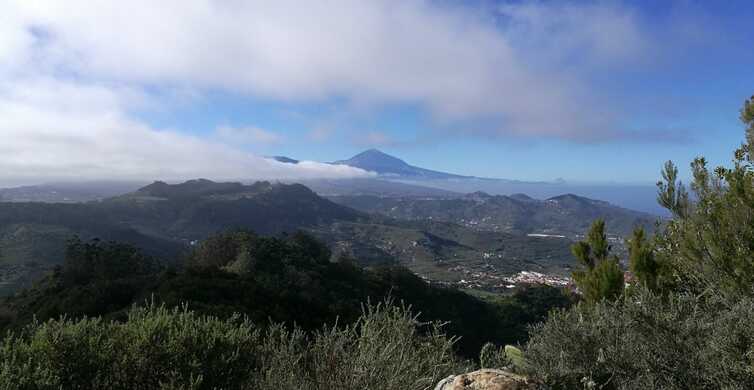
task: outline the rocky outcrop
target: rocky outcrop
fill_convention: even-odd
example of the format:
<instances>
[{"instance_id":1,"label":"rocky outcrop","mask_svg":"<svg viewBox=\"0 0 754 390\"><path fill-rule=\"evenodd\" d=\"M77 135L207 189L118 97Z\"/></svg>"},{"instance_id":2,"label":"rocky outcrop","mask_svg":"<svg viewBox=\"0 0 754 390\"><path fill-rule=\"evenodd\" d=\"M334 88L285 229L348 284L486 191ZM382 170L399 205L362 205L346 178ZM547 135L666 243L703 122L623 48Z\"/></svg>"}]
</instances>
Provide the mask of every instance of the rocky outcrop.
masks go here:
<instances>
[{"instance_id":1,"label":"rocky outcrop","mask_svg":"<svg viewBox=\"0 0 754 390\"><path fill-rule=\"evenodd\" d=\"M511 373L506 371L490 369L482 369L482 370L460 375L451 376L439 382L434 390L534 390L543 388L539 383L529 380L525 377Z\"/></svg>"}]
</instances>

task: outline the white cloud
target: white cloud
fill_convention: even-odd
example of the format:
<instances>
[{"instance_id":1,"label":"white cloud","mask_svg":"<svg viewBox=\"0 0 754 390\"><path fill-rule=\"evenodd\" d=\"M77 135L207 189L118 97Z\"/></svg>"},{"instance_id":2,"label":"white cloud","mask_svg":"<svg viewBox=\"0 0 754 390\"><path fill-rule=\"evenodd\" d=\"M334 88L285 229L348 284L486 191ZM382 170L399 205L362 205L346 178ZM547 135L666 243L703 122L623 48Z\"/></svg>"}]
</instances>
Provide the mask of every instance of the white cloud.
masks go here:
<instances>
[{"instance_id":1,"label":"white cloud","mask_svg":"<svg viewBox=\"0 0 754 390\"><path fill-rule=\"evenodd\" d=\"M536 57L543 61L561 64L568 60L575 62L582 66L590 66L624 64L635 64L643 60L642 55L650 51L651 37L645 34L637 15L633 10L614 2L583 2L571 3L561 2L548 4L540 2L521 3L500 5L499 12L507 19L506 36L518 47L524 49L521 54L531 53L537 56L527 56L527 62L538 62ZM576 58L566 58L578 54Z\"/></svg>"},{"instance_id":2,"label":"white cloud","mask_svg":"<svg viewBox=\"0 0 754 390\"><path fill-rule=\"evenodd\" d=\"M124 105L133 101L129 93L119 94L117 90L95 85L86 86L49 79L37 79L0 83L0 157L0 184L29 183L52 180L128 179L149 180L158 179L179 180L203 177L214 179L275 179L328 178L370 176L367 172L348 167L339 167L315 163L294 165L281 163L256 156L208 139L183 134L169 129L157 130L124 114Z\"/></svg>"},{"instance_id":3,"label":"white cloud","mask_svg":"<svg viewBox=\"0 0 754 390\"><path fill-rule=\"evenodd\" d=\"M490 118L498 121L506 133L574 138L593 137L599 132L610 132L614 118L608 105L597 97L583 75L566 65L574 58L593 67L630 62L644 52L647 42L630 10L614 3L571 3L567 4L519 3L499 10L507 22L498 24L493 15L472 8L427 1L398 2L386 1L230 1L226 2L169 0L157 2L144 0L91 2L82 0L25 2L16 2L27 27L33 26L49 34L34 47L35 57L80 75L118 82L177 87L220 88L283 101L315 101L342 96L355 103L417 103L427 108L439 119L452 121Z\"/></svg>"},{"instance_id":4,"label":"white cloud","mask_svg":"<svg viewBox=\"0 0 754 390\"><path fill-rule=\"evenodd\" d=\"M220 126L215 131L216 136L222 141L228 143L238 145L271 145L283 143L283 137L275 132L252 126L245 127Z\"/></svg>"}]
</instances>

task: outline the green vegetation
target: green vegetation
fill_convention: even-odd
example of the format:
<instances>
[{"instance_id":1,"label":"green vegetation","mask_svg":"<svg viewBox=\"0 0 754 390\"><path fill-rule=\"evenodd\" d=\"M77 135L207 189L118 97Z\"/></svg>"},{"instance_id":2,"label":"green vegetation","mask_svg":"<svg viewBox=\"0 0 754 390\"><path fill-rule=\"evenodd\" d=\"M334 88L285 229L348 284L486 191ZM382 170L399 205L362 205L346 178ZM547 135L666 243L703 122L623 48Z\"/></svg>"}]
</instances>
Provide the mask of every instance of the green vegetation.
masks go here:
<instances>
[{"instance_id":1,"label":"green vegetation","mask_svg":"<svg viewBox=\"0 0 754 390\"><path fill-rule=\"evenodd\" d=\"M495 368L504 367L509 364L504 347L499 347L491 343L487 343L481 348L479 359L481 368Z\"/></svg>"},{"instance_id":2,"label":"green vegetation","mask_svg":"<svg viewBox=\"0 0 754 390\"><path fill-rule=\"evenodd\" d=\"M746 127L746 142L734 152L733 167L709 169L704 158L697 158L691 165L693 180L690 186L693 196L679 180L677 168L669 161L663 169L663 182L658 183L659 190L658 201L673 213L673 218L651 239L645 238L643 232L636 230L630 244L630 266L638 282L614 301L589 299L571 309L555 311L546 322L533 328L525 352L528 373L543 379L555 388L643 389L648 388L677 389L754 389L754 331L754 213L754 102L747 100L740 116ZM585 248L577 250L577 254L590 253ZM604 245L598 245L598 252L604 254ZM590 245L595 240L590 233Z\"/></svg>"},{"instance_id":3,"label":"green vegetation","mask_svg":"<svg viewBox=\"0 0 754 390\"><path fill-rule=\"evenodd\" d=\"M536 326L526 350L526 357L532 374L544 379L556 388L570 389L579 388L586 383L593 383L594 388L617 389L748 389L754 388L754 377L750 360L754 338L751 328L754 318L754 300L747 298L734 303L714 298L702 299L690 294L671 294L667 299L643 289L616 303L605 301L592 305L579 305L576 309L556 312L546 323Z\"/></svg>"},{"instance_id":4,"label":"green vegetation","mask_svg":"<svg viewBox=\"0 0 754 390\"><path fill-rule=\"evenodd\" d=\"M660 293L671 289L672 278L670 273L670 269L665 262L662 262L656 257L653 243L646 238L645 233L643 229L637 228L629 242L629 269L636 278L636 282L652 291Z\"/></svg>"},{"instance_id":5,"label":"green vegetation","mask_svg":"<svg viewBox=\"0 0 754 390\"><path fill-rule=\"evenodd\" d=\"M386 389L390 390L427 389L442 378L465 368L452 353L453 340L444 336L439 323L420 324L426 329L419 331L416 319L407 309L389 305L368 306L354 325L321 329L312 333L275 324L262 329L240 315L224 319L199 315L184 308L171 310L151 304L146 307L131 309L125 322L112 322L99 319L55 320L31 325L18 334L7 337L0 348L0 387L7 389L255 389L263 390L296 389Z\"/></svg>"},{"instance_id":6,"label":"green vegetation","mask_svg":"<svg viewBox=\"0 0 754 390\"><path fill-rule=\"evenodd\" d=\"M378 302L388 296L410 305L422 321L448 321L444 330L451 336L460 338L454 348L463 356L476 357L484 342L492 341L500 345L526 341L526 324L543 320L550 307L567 307L572 301L555 288L534 287L492 302L483 301L457 290L430 285L406 269L390 266L364 270L347 257L333 262L328 248L305 233L298 233L280 238L258 236L248 231L239 230L216 235L202 242L187 256L185 269L163 266L155 259L130 246L112 242L71 240L67 249L64 264L35 287L8 298L1 306L6 328L18 330L35 321L59 318L103 317L107 320L124 320L132 304L152 300L171 307L187 304L199 314L228 318L239 312L256 324L282 323L309 331L317 330L325 324L351 324L358 320L363 302Z\"/></svg>"},{"instance_id":7,"label":"green vegetation","mask_svg":"<svg viewBox=\"0 0 754 390\"><path fill-rule=\"evenodd\" d=\"M617 256L611 254L611 248L605 232L605 222L597 219L593 224L586 237L585 241L578 242L572 246L572 253L585 269L574 271L573 278L581 291L586 301L591 303L598 302L604 299L613 300L620 296L624 289L624 277Z\"/></svg>"}]
</instances>

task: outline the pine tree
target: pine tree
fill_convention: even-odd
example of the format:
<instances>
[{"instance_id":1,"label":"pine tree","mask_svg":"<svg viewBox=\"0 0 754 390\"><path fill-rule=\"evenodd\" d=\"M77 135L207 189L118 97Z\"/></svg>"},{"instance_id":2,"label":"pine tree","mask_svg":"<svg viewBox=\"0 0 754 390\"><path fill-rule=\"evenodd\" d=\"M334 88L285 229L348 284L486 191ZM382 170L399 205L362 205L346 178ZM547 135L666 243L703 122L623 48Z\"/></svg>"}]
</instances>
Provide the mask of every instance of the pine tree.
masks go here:
<instances>
[{"instance_id":1,"label":"pine tree","mask_svg":"<svg viewBox=\"0 0 754 390\"><path fill-rule=\"evenodd\" d=\"M653 291L658 292L662 291L668 283L666 275L666 267L656 258L652 243L647 239L643 228L636 228L629 242L629 268L639 283Z\"/></svg>"},{"instance_id":2,"label":"pine tree","mask_svg":"<svg viewBox=\"0 0 754 390\"><path fill-rule=\"evenodd\" d=\"M605 232L605 222L599 218L592 225L584 241L578 242L572 246L572 252L584 269L573 272L573 277L579 289L582 293L586 301L591 303L598 302L604 299L613 300L620 296L624 288L624 277L619 265L617 256L611 254L611 248Z\"/></svg>"},{"instance_id":3,"label":"pine tree","mask_svg":"<svg viewBox=\"0 0 754 390\"><path fill-rule=\"evenodd\" d=\"M663 172L663 182L658 183L660 191L658 198L661 204L670 210L674 216L666 225L657 239L658 250L655 254L663 263L668 264L674 280L680 288L696 293L712 294L737 300L743 296L754 296L754 97L745 101L740 117L745 127L746 140L733 154L733 166L729 168L721 166L714 169L709 168L707 159L700 157L691 162L693 201L689 200L685 186L677 180L677 170L672 162L668 162Z\"/></svg>"}]
</instances>

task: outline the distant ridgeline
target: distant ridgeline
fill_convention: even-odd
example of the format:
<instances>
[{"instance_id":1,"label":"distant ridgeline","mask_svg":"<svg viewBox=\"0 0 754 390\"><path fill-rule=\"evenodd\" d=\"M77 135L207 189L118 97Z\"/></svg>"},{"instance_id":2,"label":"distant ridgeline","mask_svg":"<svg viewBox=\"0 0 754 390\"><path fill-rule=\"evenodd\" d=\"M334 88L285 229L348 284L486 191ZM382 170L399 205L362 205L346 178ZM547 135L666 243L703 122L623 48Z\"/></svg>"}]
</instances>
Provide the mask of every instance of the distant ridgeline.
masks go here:
<instances>
[{"instance_id":1,"label":"distant ridgeline","mask_svg":"<svg viewBox=\"0 0 754 390\"><path fill-rule=\"evenodd\" d=\"M364 212L382 214L394 218L412 220L431 220L457 223L473 229L526 234L540 234L563 235L574 237L587 230L592 221L600 218L606 221L612 234L623 237L628 236L634 228L639 227L652 231L658 218L649 214L626 209L601 201L570 194L553 197L546 200L537 200L522 194L507 196L500 195L494 196L480 191L455 198L443 197L389 197L367 196L334 196L328 198L335 202Z\"/></svg>"}]
</instances>

